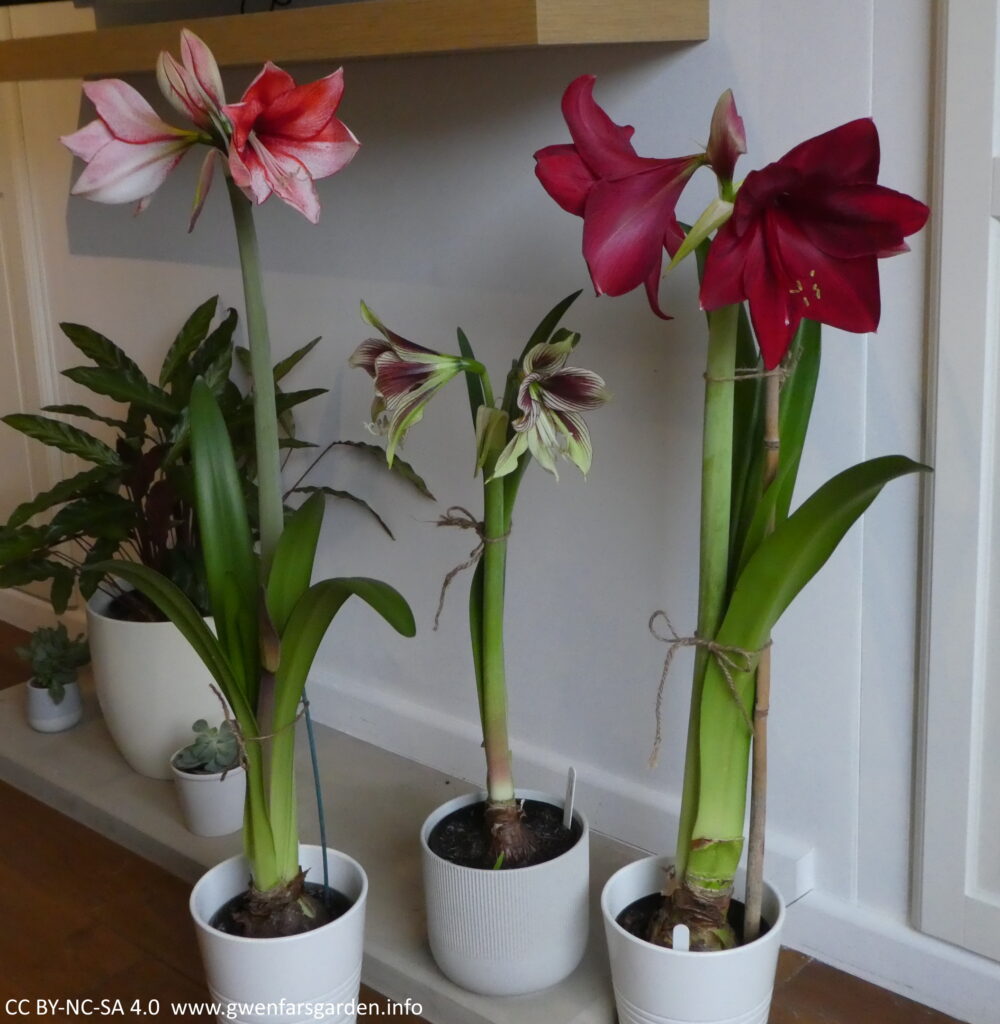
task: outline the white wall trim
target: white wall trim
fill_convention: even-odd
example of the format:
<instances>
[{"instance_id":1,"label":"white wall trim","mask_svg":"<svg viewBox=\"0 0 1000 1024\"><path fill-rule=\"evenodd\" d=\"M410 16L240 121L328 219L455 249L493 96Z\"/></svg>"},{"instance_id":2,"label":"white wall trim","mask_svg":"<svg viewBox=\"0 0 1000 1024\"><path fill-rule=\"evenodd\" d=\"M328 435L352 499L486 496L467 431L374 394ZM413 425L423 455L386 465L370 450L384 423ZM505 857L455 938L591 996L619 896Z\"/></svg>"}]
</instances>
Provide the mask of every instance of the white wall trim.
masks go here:
<instances>
[{"instance_id":1,"label":"white wall trim","mask_svg":"<svg viewBox=\"0 0 1000 1024\"><path fill-rule=\"evenodd\" d=\"M831 965L970 1024L996 1024L1000 995L1000 964L913 930L909 926L816 890L789 908L784 943Z\"/></svg>"},{"instance_id":2,"label":"white wall trim","mask_svg":"<svg viewBox=\"0 0 1000 1024\"><path fill-rule=\"evenodd\" d=\"M324 670L316 665L310 681L309 698L315 720L425 765L428 751L433 751L433 767L471 782L481 782L485 771L478 725L427 708L415 702L381 694L373 687ZM663 851L676 833L679 801L658 787L640 785L589 765L577 758L572 762L578 773L577 798L594 829L647 851ZM815 850L800 840L772 832L768 834L767 861L769 879L790 903L811 890L815 883ZM513 753L518 785L560 794L564 791L569 762L550 750L515 742Z\"/></svg>"}]
</instances>

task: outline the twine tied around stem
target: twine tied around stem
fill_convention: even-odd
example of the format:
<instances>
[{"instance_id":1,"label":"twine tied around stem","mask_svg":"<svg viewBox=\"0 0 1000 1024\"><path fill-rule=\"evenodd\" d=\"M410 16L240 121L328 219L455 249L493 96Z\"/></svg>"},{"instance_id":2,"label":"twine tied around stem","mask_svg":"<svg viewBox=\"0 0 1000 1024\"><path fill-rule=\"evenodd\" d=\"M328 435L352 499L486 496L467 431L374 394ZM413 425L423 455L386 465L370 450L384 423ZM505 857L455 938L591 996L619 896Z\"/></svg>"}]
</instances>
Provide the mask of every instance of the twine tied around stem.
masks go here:
<instances>
[{"instance_id":1,"label":"twine tied around stem","mask_svg":"<svg viewBox=\"0 0 1000 1024\"><path fill-rule=\"evenodd\" d=\"M735 646L721 644L714 640L700 636L696 633L690 636L682 636L677 633L665 611L657 610L650 617L648 627L651 634L658 640L668 645L656 696L655 709L655 733L653 746L648 762L649 769L657 766L662 739L662 704L665 685L673 658L678 649L684 647L702 648L716 661L725 680L731 697L739 710L750 735L754 733L753 723L738 694L733 677L733 672L750 672L754 670L755 660L763 651L771 646L770 639L761 649L751 650ZM665 635L657 629L657 620L662 618L669 633Z\"/></svg>"},{"instance_id":2,"label":"twine tied around stem","mask_svg":"<svg viewBox=\"0 0 1000 1024\"><path fill-rule=\"evenodd\" d=\"M498 537L486 537L485 523L477 519L474 515L462 506L451 506L435 521L435 526L474 530L479 539L478 543L466 560L453 568L447 573L442 583L438 604L434 618L433 630L437 631L447 591L455 577L463 571L473 566L482 558L487 544L498 543L507 539L510 535L510 530Z\"/></svg>"},{"instance_id":3,"label":"twine tied around stem","mask_svg":"<svg viewBox=\"0 0 1000 1024\"><path fill-rule=\"evenodd\" d=\"M300 719L305 715L307 708L307 701L303 700L298 712L293 720L278 730L269 734L263 734L253 737L246 737L242 730L238 721L232 714L228 704L221 692L215 685L211 683L210 688L219 701L223 709L224 719L229 725L236 739L240 755L240 763L245 769L247 765L246 746L248 742L261 742L278 737L290 729L294 728Z\"/></svg>"},{"instance_id":4,"label":"twine tied around stem","mask_svg":"<svg viewBox=\"0 0 1000 1024\"><path fill-rule=\"evenodd\" d=\"M802 351L800 347L795 349L789 358L771 370L767 370L760 367L739 368L735 369L732 376L713 376L706 372L702 375L706 382L715 383L736 383L751 380L765 380L769 378L777 378L780 384L784 384L793 374L801 357Z\"/></svg>"}]
</instances>

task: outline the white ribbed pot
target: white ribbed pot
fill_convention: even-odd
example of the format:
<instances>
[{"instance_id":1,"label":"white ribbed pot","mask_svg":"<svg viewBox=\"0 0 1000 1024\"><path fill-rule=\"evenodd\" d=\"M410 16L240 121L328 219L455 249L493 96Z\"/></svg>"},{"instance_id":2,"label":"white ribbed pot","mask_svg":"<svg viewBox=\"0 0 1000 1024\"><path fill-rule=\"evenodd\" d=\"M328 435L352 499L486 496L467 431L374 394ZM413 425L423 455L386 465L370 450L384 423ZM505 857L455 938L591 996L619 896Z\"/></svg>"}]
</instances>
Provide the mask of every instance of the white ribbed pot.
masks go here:
<instances>
[{"instance_id":1,"label":"white ribbed pot","mask_svg":"<svg viewBox=\"0 0 1000 1024\"><path fill-rule=\"evenodd\" d=\"M601 903L620 1024L767 1024L785 914L783 902L774 888L765 884L762 916L771 926L767 934L749 944L720 952L683 952L656 946L632 935L615 922L618 914L633 902L662 889L665 869L673 862L670 857L651 857L633 863L615 873L604 886Z\"/></svg>"},{"instance_id":2,"label":"white ribbed pot","mask_svg":"<svg viewBox=\"0 0 1000 1024\"><path fill-rule=\"evenodd\" d=\"M74 682L65 684L63 698L58 704L54 702L47 688L34 685L34 680L29 680L26 687L27 719L32 729L45 733L55 733L70 729L81 720L83 711L82 702L78 684Z\"/></svg>"},{"instance_id":3,"label":"white ribbed pot","mask_svg":"<svg viewBox=\"0 0 1000 1024\"><path fill-rule=\"evenodd\" d=\"M290 937L257 939L230 935L212 928L208 921L227 901L246 889L250 875L245 856L232 857L208 871L195 885L189 903L212 1001L220 1003L218 1021L258 1024L275 1021L284 1024L313 1024L321 1007L325 1024L355 1024L361 974L364 926L368 885L366 874L357 862L341 852L327 849L326 854L330 885L354 902L350 909L334 921L313 931ZM299 860L310 882L323 883L323 851L320 847L302 845Z\"/></svg>"},{"instance_id":4,"label":"white ribbed pot","mask_svg":"<svg viewBox=\"0 0 1000 1024\"><path fill-rule=\"evenodd\" d=\"M169 761L185 825L193 834L204 837L228 835L239 830L243 824L246 783L246 774L243 766L239 765L224 773L195 773L181 770L173 763L177 752Z\"/></svg>"},{"instance_id":5,"label":"white ribbed pot","mask_svg":"<svg viewBox=\"0 0 1000 1024\"><path fill-rule=\"evenodd\" d=\"M157 779L171 779L170 756L188 741L193 721L218 718L222 707L211 688L212 676L172 622L133 622L110 618L105 614L112 598L98 591L87 604L88 635L97 698L111 737L129 765L140 774Z\"/></svg>"},{"instance_id":6,"label":"white ribbed pot","mask_svg":"<svg viewBox=\"0 0 1000 1024\"><path fill-rule=\"evenodd\" d=\"M519 995L543 989L558 983L573 971L583 956L588 937L589 851L589 828L586 818L576 810L573 817L583 831L575 845L563 855L539 865L508 870L485 870L456 865L432 852L427 842L434 827L451 813L485 799L486 793L474 793L449 801L431 813L420 830L429 945L437 965L448 978L469 991L487 995ZM564 799L534 790L519 790L516 797L544 802L562 808Z\"/></svg>"}]
</instances>

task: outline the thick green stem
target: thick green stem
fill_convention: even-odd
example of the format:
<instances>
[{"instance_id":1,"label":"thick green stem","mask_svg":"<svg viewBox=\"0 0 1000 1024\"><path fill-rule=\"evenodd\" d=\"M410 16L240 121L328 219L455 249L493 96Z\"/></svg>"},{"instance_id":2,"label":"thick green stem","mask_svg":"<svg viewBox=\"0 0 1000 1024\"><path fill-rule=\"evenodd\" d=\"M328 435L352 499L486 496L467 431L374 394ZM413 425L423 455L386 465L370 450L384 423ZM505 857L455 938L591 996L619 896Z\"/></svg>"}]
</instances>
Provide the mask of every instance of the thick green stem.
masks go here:
<instances>
[{"instance_id":1,"label":"thick green stem","mask_svg":"<svg viewBox=\"0 0 1000 1024\"><path fill-rule=\"evenodd\" d=\"M239 250L244 291L246 320L252 374L257 478L259 497L260 559L262 582L266 582L273 554L283 527L283 510L277 416L270 344L257 240L251 203L231 180L227 180Z\"/></svg>"},{"instance_id":2,"label":"thick green stem","mask_svg":"<svg viewBox=\"0 0 1000 1024\"><path fill-rule=\"evenodd\" d=\"M484 487L484 519L483 586L482 709L487 770L487 786L490 802L513 801L514 793L508 732L503 635L504 601L507 539L503 478L487 482Z\"/></svg>"},{"instance_id":3,"label":"thick green stem","mask_svg":"<svg viewBox=\"0 0 1000 1024\"><path fill-rule=\"evenodd\" d=\"M731 305L709 314L709 335L705 387L701 497L699 596L697 631L700 637L714 639L721 622L725 597L729 559L732 470L734 380L739 306ZM700 723L702 694L708 657L703 648L697 647L696 652L690 706L682 802L677 842L676 867L680 877L686 869L698 804L700 784Z\"/></svg>"}]
</instances>

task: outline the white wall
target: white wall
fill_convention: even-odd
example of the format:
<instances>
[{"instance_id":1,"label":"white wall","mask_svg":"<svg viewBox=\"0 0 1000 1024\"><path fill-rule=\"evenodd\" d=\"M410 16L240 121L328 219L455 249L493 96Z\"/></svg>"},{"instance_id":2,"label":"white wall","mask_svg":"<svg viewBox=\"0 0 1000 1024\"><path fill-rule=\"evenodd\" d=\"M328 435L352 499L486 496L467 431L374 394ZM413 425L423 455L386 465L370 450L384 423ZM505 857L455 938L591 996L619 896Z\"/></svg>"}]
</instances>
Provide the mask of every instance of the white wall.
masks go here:
<instances>
[{"instance_id":1,"label":"white wall","mask_svg":"<svg viewBox=\"0 0 1000 1024\"><path fill-rule=\"evenodd\" d=\"M882 135L884 182L920 197L929 197L932 40L931 0L713 0L711 41L695 46L620 47L381 61L349 66L342 114L364 145L346 172L318 185L325 212L317 229L275 201L259 211L270 311L279 355L320 332L326 339L296 380L332 389L303 422L304 437L362 437L370 395L367 377L346 367L346 356L367 334L356 313L362 297L394 328L423 344L448 349L460 324L498 376L538 319L560 296L587 285L566 323L584 331L577 361L605 375L616 400L590 417L596 457L588 481L567 468L558 484L536 469L522 488L511 543L507 624L512 736L519 783L554 785L569 763L578 766L594 824L646 847L672 848L668 822L679 788L690 656L679 654L668 691L665 751L657 771L646 770L654 694L664 650L645 630L651 610L666 607L681 632L692 630L695 612L700 404L705 337L689 267L669 283L667 305L677 318L665 324L652 317L641 294L599 301L592 296L580 252L580 221L559 210L533 178L531 152L568 137L558 109L563 86L584 71L598 74L597 97L616 121L636 124L635 147L644 155L671 156L699 148L717 95L732 86L750 138L744 171L775 159L804 138L858 116L875 115ZM985 962L916 936L908 929L920 484L894 482L776 631L770 822L779 854L815 850L815 893L802 901L792 935L802 947L953 1012L976 1013L946 971L994 993L1000 974ZM432 526L442 506L480 502L464 390L458 381L432 405L404 451L441 500L435 507L353 458L334 455L316 479L363 493L387 516L399 539L392 545L354 508L333 506L320 562L323 573L367 573L396 583L413 603L421 633L412 642L393 637L360 608L345 609L320 654L312 697L326 721L471 779L483 773L465 617L466 580L454 583L439 633L430 631L440 580L472 547L469 535ZM184 315L210 293L239 304L234 246L222 189L212 196L193 238L184 234L195 165L178 170L143 216L67 198L74 168L55 138L85 120L76 83L22 85L29 159L45 255L57 364L70 358L54 324L68 318L97 326L151 368ZM914 254L882 264L883 327L870 339L828 332L819 396L802 474L802 494L860 458L892 452L921 456L928 238L912 239ZM710 183L708 175L683 201L681 214L696 215ZM235 96L249 76L232 74L227 87ZM135 81L150 96L152 78Z\"/></svg>"}]
</instances>

